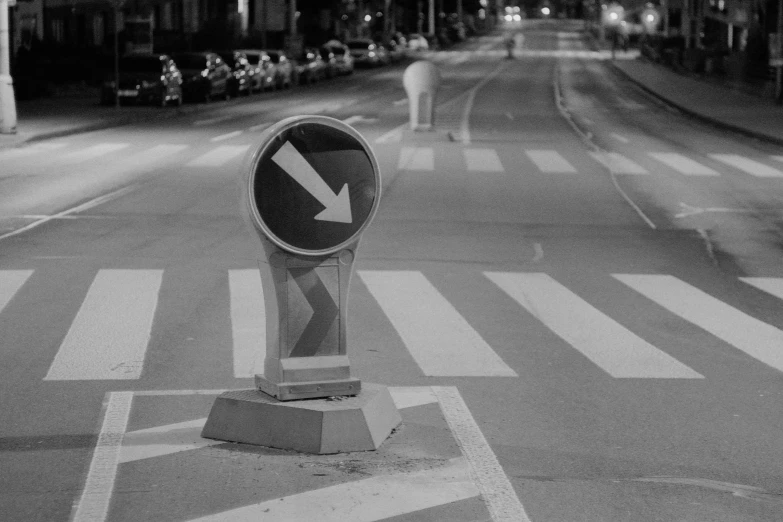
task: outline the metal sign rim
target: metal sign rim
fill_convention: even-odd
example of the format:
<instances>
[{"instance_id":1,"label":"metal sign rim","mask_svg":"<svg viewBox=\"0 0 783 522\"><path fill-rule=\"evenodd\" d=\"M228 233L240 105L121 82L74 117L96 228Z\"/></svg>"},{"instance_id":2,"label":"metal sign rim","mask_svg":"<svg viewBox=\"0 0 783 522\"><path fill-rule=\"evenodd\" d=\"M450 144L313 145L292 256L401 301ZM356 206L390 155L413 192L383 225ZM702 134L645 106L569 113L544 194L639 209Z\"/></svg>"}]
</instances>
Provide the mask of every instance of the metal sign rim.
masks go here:
<instances>
[{"instance_id":1,"label":"metal sign rim","mask_svg":"<svg viewBox=\"0 0 783 522\"><path fill-rule=\"evenodd\" d=\"M270 241L278 247L291 253L307 256L321 256L335 253L358 240L366 228L375 217L380 203L382 185L378 162L367 140L351 126L341 121L331 117L318 115L300 115L283 119L267 129L265 138L253 154L245 187L245 200L249 208L253 225ZM361 144L371 163L375 185L375 196L370 212L360 227L347 239L335 246L323 249L313 250L296 247L284 241L271 231L262 218L255 201L254 194L254 187L258 164L270 146L281 133L295 126L308 123L321 124L349 134Z\"/></svg>"}]
</instances>

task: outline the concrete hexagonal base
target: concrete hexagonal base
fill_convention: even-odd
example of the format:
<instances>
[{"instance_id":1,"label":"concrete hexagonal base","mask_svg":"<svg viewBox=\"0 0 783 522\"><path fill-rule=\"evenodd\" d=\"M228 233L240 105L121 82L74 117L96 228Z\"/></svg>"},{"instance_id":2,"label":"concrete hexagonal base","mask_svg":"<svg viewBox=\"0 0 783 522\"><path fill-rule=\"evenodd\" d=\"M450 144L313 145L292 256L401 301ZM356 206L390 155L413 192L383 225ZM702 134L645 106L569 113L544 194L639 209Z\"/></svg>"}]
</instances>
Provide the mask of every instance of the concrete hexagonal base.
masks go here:
<instances>
[{"instance_id":1,"label":"concrete hexagonal base","mask_svg":"<svg viewBox=\"0 0 783 522\"><path fill-rule=\"evenodd\" d=\"M215 401L201 435L206 438L321 454L375 450L401 422L401 417L386 386L363 383L362 391L358 396L292 401L280 401L256 389L231 391L221 394Z\"/></svg>"}]
</instances>

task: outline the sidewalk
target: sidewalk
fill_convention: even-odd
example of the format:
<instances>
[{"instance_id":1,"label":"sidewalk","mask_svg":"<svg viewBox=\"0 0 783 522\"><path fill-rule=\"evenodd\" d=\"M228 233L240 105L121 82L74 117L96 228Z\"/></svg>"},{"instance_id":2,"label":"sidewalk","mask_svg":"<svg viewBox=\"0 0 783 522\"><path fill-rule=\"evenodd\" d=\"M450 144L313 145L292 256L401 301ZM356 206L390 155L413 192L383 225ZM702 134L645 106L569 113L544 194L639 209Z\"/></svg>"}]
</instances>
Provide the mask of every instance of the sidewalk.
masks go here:
<instances>
[{"instance_id":1,"label":"sidewalk","mask_svg":"<svg viewBox=\"0 0 783 522\"><path fill-rule=\"evenodd\" d=\"M98 88L76 87L70 90L51 97L20 101L16 103L17 117L17 134L0 134L0 149L17 146L25 142L57 137L107 128L116 127L132 123L157 119L174 117L180 114L190 113L213 107L205 104L191 104L180 107L130 106L100 106Z\"/></svg>"},{"instance_id":2,"label":"sidewalk","mask_svg":"<svg viewBox=\"0 0 783 522\"><path fill-rule=\"evenodd\" d=\"M615 70L638 85L646 91L683 112L703 121L723 127L749 136L783 145L783 106L776 105L773 100L759 97L725 86L678 73L662 65L652 63L643 58L633 60L616 60L611 62Z\"/></svg>"},{"instance_id":3,"label":"sidewalk","mask_svg":"<svg viewBox=\"0 0 783 522\"><path fill-rule=\"evenodd\" d=\"M633 60L618 59L611 62L615 70L661 100L698 119L757 138L783 145L783 107L774 104L773 100L758 97L711 82L680 74L664 66L640 58ZM171 107L166 108L143 106L106 107L99 104L97 89L81 88L58 96L17 102L17 135L0 135L0 148L17 146L25 142L113 127L155 119L166 118L217 107L203 104L187 104L179 108Z\"/></svg>"}]
</instances>

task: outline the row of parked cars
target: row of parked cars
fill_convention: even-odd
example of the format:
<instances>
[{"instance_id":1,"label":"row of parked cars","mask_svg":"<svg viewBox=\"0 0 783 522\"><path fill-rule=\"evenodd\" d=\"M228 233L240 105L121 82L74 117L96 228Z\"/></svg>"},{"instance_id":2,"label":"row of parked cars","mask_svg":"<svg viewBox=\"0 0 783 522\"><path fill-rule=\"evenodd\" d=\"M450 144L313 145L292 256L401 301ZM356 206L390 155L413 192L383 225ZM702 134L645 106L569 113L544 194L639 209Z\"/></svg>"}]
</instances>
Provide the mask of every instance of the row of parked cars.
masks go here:
<instances>
[{"instance_id":1,"label":"row of parked cars","mask_svg":"<svg viewBox=\"0 0 783 522\"><path fill-rule=\"evenodd\" d=\"M186 52L167 54L133 53L120 58L118 66L118 74L112 74L103 84L101 91L101 104L114 104L117 96L122 101L160 105L181 104L185 101L209 101L216 98L226 99L268 90L285 89L297 84L307 84L334 77L353 73L355 66L378 66L397 61L403 57L407 44L397 39L392 39L384 45L369 39L357 39L343 43L333 39L318 48L307 48L294 59L281 50L242 49L223 51Z\"/></svg>"}]
</instances>

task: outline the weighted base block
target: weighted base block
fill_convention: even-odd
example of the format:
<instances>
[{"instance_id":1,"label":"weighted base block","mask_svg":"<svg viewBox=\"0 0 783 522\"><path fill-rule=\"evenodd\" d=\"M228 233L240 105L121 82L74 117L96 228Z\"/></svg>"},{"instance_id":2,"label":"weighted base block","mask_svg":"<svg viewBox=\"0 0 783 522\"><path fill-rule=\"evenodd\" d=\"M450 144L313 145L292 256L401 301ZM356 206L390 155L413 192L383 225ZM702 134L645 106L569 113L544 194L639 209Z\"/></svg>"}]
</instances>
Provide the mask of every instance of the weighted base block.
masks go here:
<instances>
[{"instance_id":1,"label":"weighted base block","mask_svg":"<svg viewBox=\"0 0 783 522\"><path fill-rule=\"evenodd\" d=\"M402 421L401 417L386 386L364 383L358 396L282 402L256 389L240 390L225 392L216 398L201 435L205 438L320 454L376 450Z\"/></svg>"}]
</instances>

